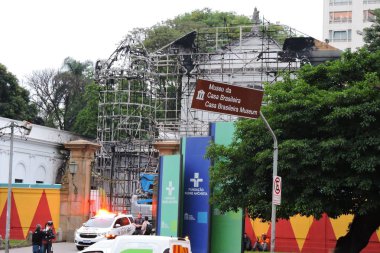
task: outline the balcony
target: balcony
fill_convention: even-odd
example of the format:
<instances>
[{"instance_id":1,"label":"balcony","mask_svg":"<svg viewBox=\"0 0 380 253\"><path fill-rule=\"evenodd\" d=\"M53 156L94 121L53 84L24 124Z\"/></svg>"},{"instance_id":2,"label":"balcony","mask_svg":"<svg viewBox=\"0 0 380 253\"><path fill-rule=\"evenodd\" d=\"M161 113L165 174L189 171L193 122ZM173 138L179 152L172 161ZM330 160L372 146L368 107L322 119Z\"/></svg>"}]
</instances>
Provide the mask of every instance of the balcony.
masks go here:
<instances>
[{"instance_id":1,"label":"balcony","mask_svg":"<svg viewBox=\"0 0 380 253\"><path fill-rule=\"evenodd\" d=\"M352 0L330 0L329 5L332 6L339 6L348 5L352 5ZM378 1L376 0L366 0L369 1Z\"/></svg>"},{"instance_id":2,"label":"balcony","mask_svg":"<svg viewBox=\"0 0 380 253\"><path fill-rule=\"evenodd\" d=\"M352 18L335 18L331 20L330 19L329 23L332 24L349 23L352 23Z\"/></svg>"}]
</instances>

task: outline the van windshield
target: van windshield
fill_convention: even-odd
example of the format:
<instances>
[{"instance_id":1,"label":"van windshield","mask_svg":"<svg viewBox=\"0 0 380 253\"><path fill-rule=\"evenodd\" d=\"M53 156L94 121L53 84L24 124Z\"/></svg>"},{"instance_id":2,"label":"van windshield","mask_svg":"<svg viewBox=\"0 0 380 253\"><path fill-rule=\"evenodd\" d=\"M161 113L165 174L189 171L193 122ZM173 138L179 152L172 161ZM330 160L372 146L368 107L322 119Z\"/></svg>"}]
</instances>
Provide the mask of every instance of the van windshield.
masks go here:
<instances>
[{"instance_id":1,"label":"van windshield","mask_svg":"<svg viewBox=\"0 0 380 253\"><path fill-rule=\"evenodd\" d=\"M92 227L103 228L107 228L111 226L114 220L114 218L92 218L85 223L85 227Z\"/></svg>"}]
</instances>

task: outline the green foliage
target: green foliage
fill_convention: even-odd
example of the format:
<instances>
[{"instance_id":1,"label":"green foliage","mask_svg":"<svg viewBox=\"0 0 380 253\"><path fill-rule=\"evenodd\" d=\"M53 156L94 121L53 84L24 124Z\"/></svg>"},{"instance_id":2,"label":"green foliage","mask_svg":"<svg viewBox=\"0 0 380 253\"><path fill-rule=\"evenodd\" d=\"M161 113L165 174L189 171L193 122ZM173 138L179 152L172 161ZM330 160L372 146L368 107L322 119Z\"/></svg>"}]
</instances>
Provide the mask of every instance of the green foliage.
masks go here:
<instances>
[{"instance_id":1,"label":"green foliage","mask_svg":"<svg viewBox=\"0 0 380 253\"><path fill-rule=\"evenodd\" d=\"M286 77L281 81L265 88L267 106L261 108L279 140L278 175L283 178L282 204L278 208L278 217L287 218L295 214L320 216L325 212L331 217L336 217L342 214L357 214L364 215L371 212L380 212L379 192L380 166L380 50L372 54L365 50L361 50L355 53L346 52L340 60L313 67L307 66L300 70L295 80ZM246 208L251 216L270 220L271 213L273 141L262 121L263 120L241 120L237 122L234 143L228 147L212 145L207 155L214 160L214 165L211 171L211 182L216 187L211 201L223 211Z\"/></svg>"},{"instance_id":2,"label":"green foliage","mask_svg":"<svg viewBox=\"0 0 380 253\"><path fill-rule=\"evenodd\" d=\"M61 84L64 84L63 108L62 113L63 118L64 130L72 131L78 114L85 104L83 102L85 92L85 88L88 83L89 85L92 75L92 64L90 61L80 62L72 58L68 57L64 61L62 69L64 71L59 73L56 77Z\"/></svg>"},{"instance_id":3,"label":"green foliage","mask_svg":"<svg viewBox=\"0 0 380 253\"><path fill-rule=\"evenodd\" d=\"M0 64L0 116L9 118L17 120L27 120L34 123L37 119L37 109L36 105L30 102L29 95L29 91L19 86L17 78L11 73L7 71L7 69L4 65Z\"/></svg>"},{"instance_id":4,"label":"green foliage","mask_svg":"<svg viewBox=\"0 0 380 253\"><path fill-rule=\"evenodd\" d=\"M58 72L50 70L35 71L27 80L28 84L34 92L34 98L36 103L39 107L40 112L45 122L46 126L53 127L69 131L73 130L73 128L78 112L84 107L83 100L85 85L91 82L92 74L92 66L91 62L80 62L70 58L65 58L62 71Z\"/></svg>"},{"instance_id":5,"label":"green foliage","mask_svg":"<svg viewBox=\"0 0 380 253\"><path fill-rule=\"evenodd\" d=\"M9 248L15 248L26 247L30 247L32 245L31 241L25 240L9 240ZM5 249L5 245L4 241L1 245L0 243L0 249Z\"/></svg>"},{"instance_id":6,"label":"green foliage","mask_svg":"<svg viewBox=\"0 0 380 253\"><path fill-rule=\"evenodd\" d=\"M380 9L376 9L372 11L375 17L374 23L369 27L364 29L364 36L363 38L366 43L366 48L367 46L368 50L373 52L377 50L380 50Z\"/></svg>"},{"instance_id":7,"label":"green foliage","mask_svg":"<svg viewBox=\"0 0 380 253\"><path fill-rule=\"evenodd\" d=\"M284 28L284 26L280 25L273 24L265 25L262 24L259 28L262 34L266 34L269 38L275 39L274 40L281 45L284 43L285 39L290 37L294 37L294 34Z\"/></svg>"},{"instance_id":8,"label":"green foliage","mask_svg":"<svg viewBox=\"0 0 380 253\"><path fill-rule=\"evenodd\" d=\"M83 77L88 78L92 78L92 70L93 66L92 62L87 60L88 61L82 62L78 61L70 57L66 57L64 61L62 69L66 72L70 73L71 74L78 79L80 79Z\"/></svg>"},{"instance_id":9,"label":"green foliage","mask_svg":"<svg viewBox=\"0 0 380 253\"><path fill-rule=\"evenodd\" d=\"M144 43L145 47L149 50L156 50L168 44L181 36L181 34L179 31L175 30L169 26L164 24L160 25L153 26L150 30L149 28L147 31L147 37L144 41Z\"/></svg>"},{"instance_id":10,"label":"green foliage","mask_svg":"<svg viewBox=\"0 0 380 253\"><path fill-rule=\"evenodd\" d=\"M85 88L85 92L83 98L82 104L82 108L79 112L77 116L72 130L75 132L87 137L95 139L97 132L97 125L98 107L100 87L94 83L89 83Z\"/></svg>"},{"instance_id":11,"label":"green foliage","mask_svg":"<svg viewBox=\"0 0 380 253\"><path fill-rule=\"evenodd\" d=\"M225 27L237 25L247 24L251 23L248 17L229 12L224 12L212 11L206 7L205 9L192 11L191 13L186 13L165 21L150 28L144 30L140 29L139 31L145 33L145 37L144 44L147 49L151 51L154 51L159 49L182 36L192 31L202 29L200 28L215 27Z\"/></svg>"},{"instance_id":12,"label":"green foliage","mask_svg":"<svg viewBox=\"0 0 380 253\"><path fill-rule=\"evenodd\" d=\"M193 30L196 30L200 28L209 27L224 27L238 25L246 24L250 24L250 21L248 17L240 15L236 15L235 13L227 12L212 11L211 9L206 8L201 10L196 10L190 13L186 13L178 16L169 22L172 23L174 28L182 32L189 32Z\"/></svg>"}]
</instances>

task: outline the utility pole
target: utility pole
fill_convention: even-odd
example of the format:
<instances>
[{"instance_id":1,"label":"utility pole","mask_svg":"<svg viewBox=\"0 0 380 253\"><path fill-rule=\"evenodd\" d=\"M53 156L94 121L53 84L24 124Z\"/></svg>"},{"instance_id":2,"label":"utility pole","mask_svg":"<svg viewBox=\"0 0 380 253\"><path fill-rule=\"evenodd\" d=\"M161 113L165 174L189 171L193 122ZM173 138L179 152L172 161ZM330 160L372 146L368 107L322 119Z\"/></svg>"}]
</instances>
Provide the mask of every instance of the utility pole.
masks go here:
<instances>
[{"instance_id":1,"label":"utility pole","mask_svg":"<svg viewBox=\"0 0 380 253\"><path fill-rule=\"evenodd\" d=\"M24 129L25 131L24 135L29 135L31 131L32 127L32 125L28 122L24 121L22 126L21 124L21 126L12 121L9 126L7 126L0 128L0 130L2 130L6 128L10 128L11 131L10 136L10 141L9 162L8 182L7 195L7 202L6 223L5 245L5 253L9 253L10 243L9 245L10 237L10 233L11 213L12 191L12 182L13 160L13 153L14 133L14 129L15 127Z\"/></svg>"},{"instance_id":2,"label":"utility pole","mask_svg":"<svg viewBox=\"0 0 380 253\"><path fill-rule=\"evenodd\" d=\"M277 175L277 171L278 151L278 146L277 139L274 133L266 119L261 111L260 110L260 115L264 122L267 128L271 134L274 142L273 147L273 171L272 186L272 190L273 188L273 181L274 179ZM276 205L274 204L273 197L273 191L272 194L272 204L271 225L271 235L270 252L274 253L275 248L275 244L276 226Z\"/></svg>"},{"instance_id":3,"label":"utility pole","mask_svg":"<svg viewBox=\"0 0 380 253\"><path fill-rule=\"evenodd\" d=\"M10 147L9 166L8 179L7 200L7 204L6 221L6 225L5 246L5 253L8 253L9 251L10 228L11 214L11 206L12 198L11 200L12 184L12 180L13 160L13 147L14 131L15 123L11 121L10 127L11 131L10 142Z\"/></svg>"}]
</instances>

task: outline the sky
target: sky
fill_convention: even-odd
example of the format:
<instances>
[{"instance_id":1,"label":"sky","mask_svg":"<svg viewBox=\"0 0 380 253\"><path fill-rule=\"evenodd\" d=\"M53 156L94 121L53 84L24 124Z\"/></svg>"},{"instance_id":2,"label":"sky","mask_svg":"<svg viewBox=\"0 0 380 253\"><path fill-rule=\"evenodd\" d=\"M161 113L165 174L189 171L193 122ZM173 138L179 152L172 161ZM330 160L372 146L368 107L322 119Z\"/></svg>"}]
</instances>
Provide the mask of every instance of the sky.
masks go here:
<instances>
[{"instance_id":1,"label":"sky","mask_svg":"<svg viewBox=\"0 0 380 253\"><path fill-rule=\"evenodd\" d=\"M67 56L83 62L87 60L94 62L99 59L107 59L113 52L128 32L137 27L149 27L166 20L198 9L209 8L214 11L233 12L240 15L252 16L255 7L260 11L260 16L273 23L279 22L294 28L317 39L322 40L323 20L323 0L194 0L190 1L172 0L2 0L0 6L0 63L6 66L9 72L13 73L18 78L20 85L26 87L26 77L31 75L35 71L50 69L58 70Z\"/></svg>"}]
</instances>

